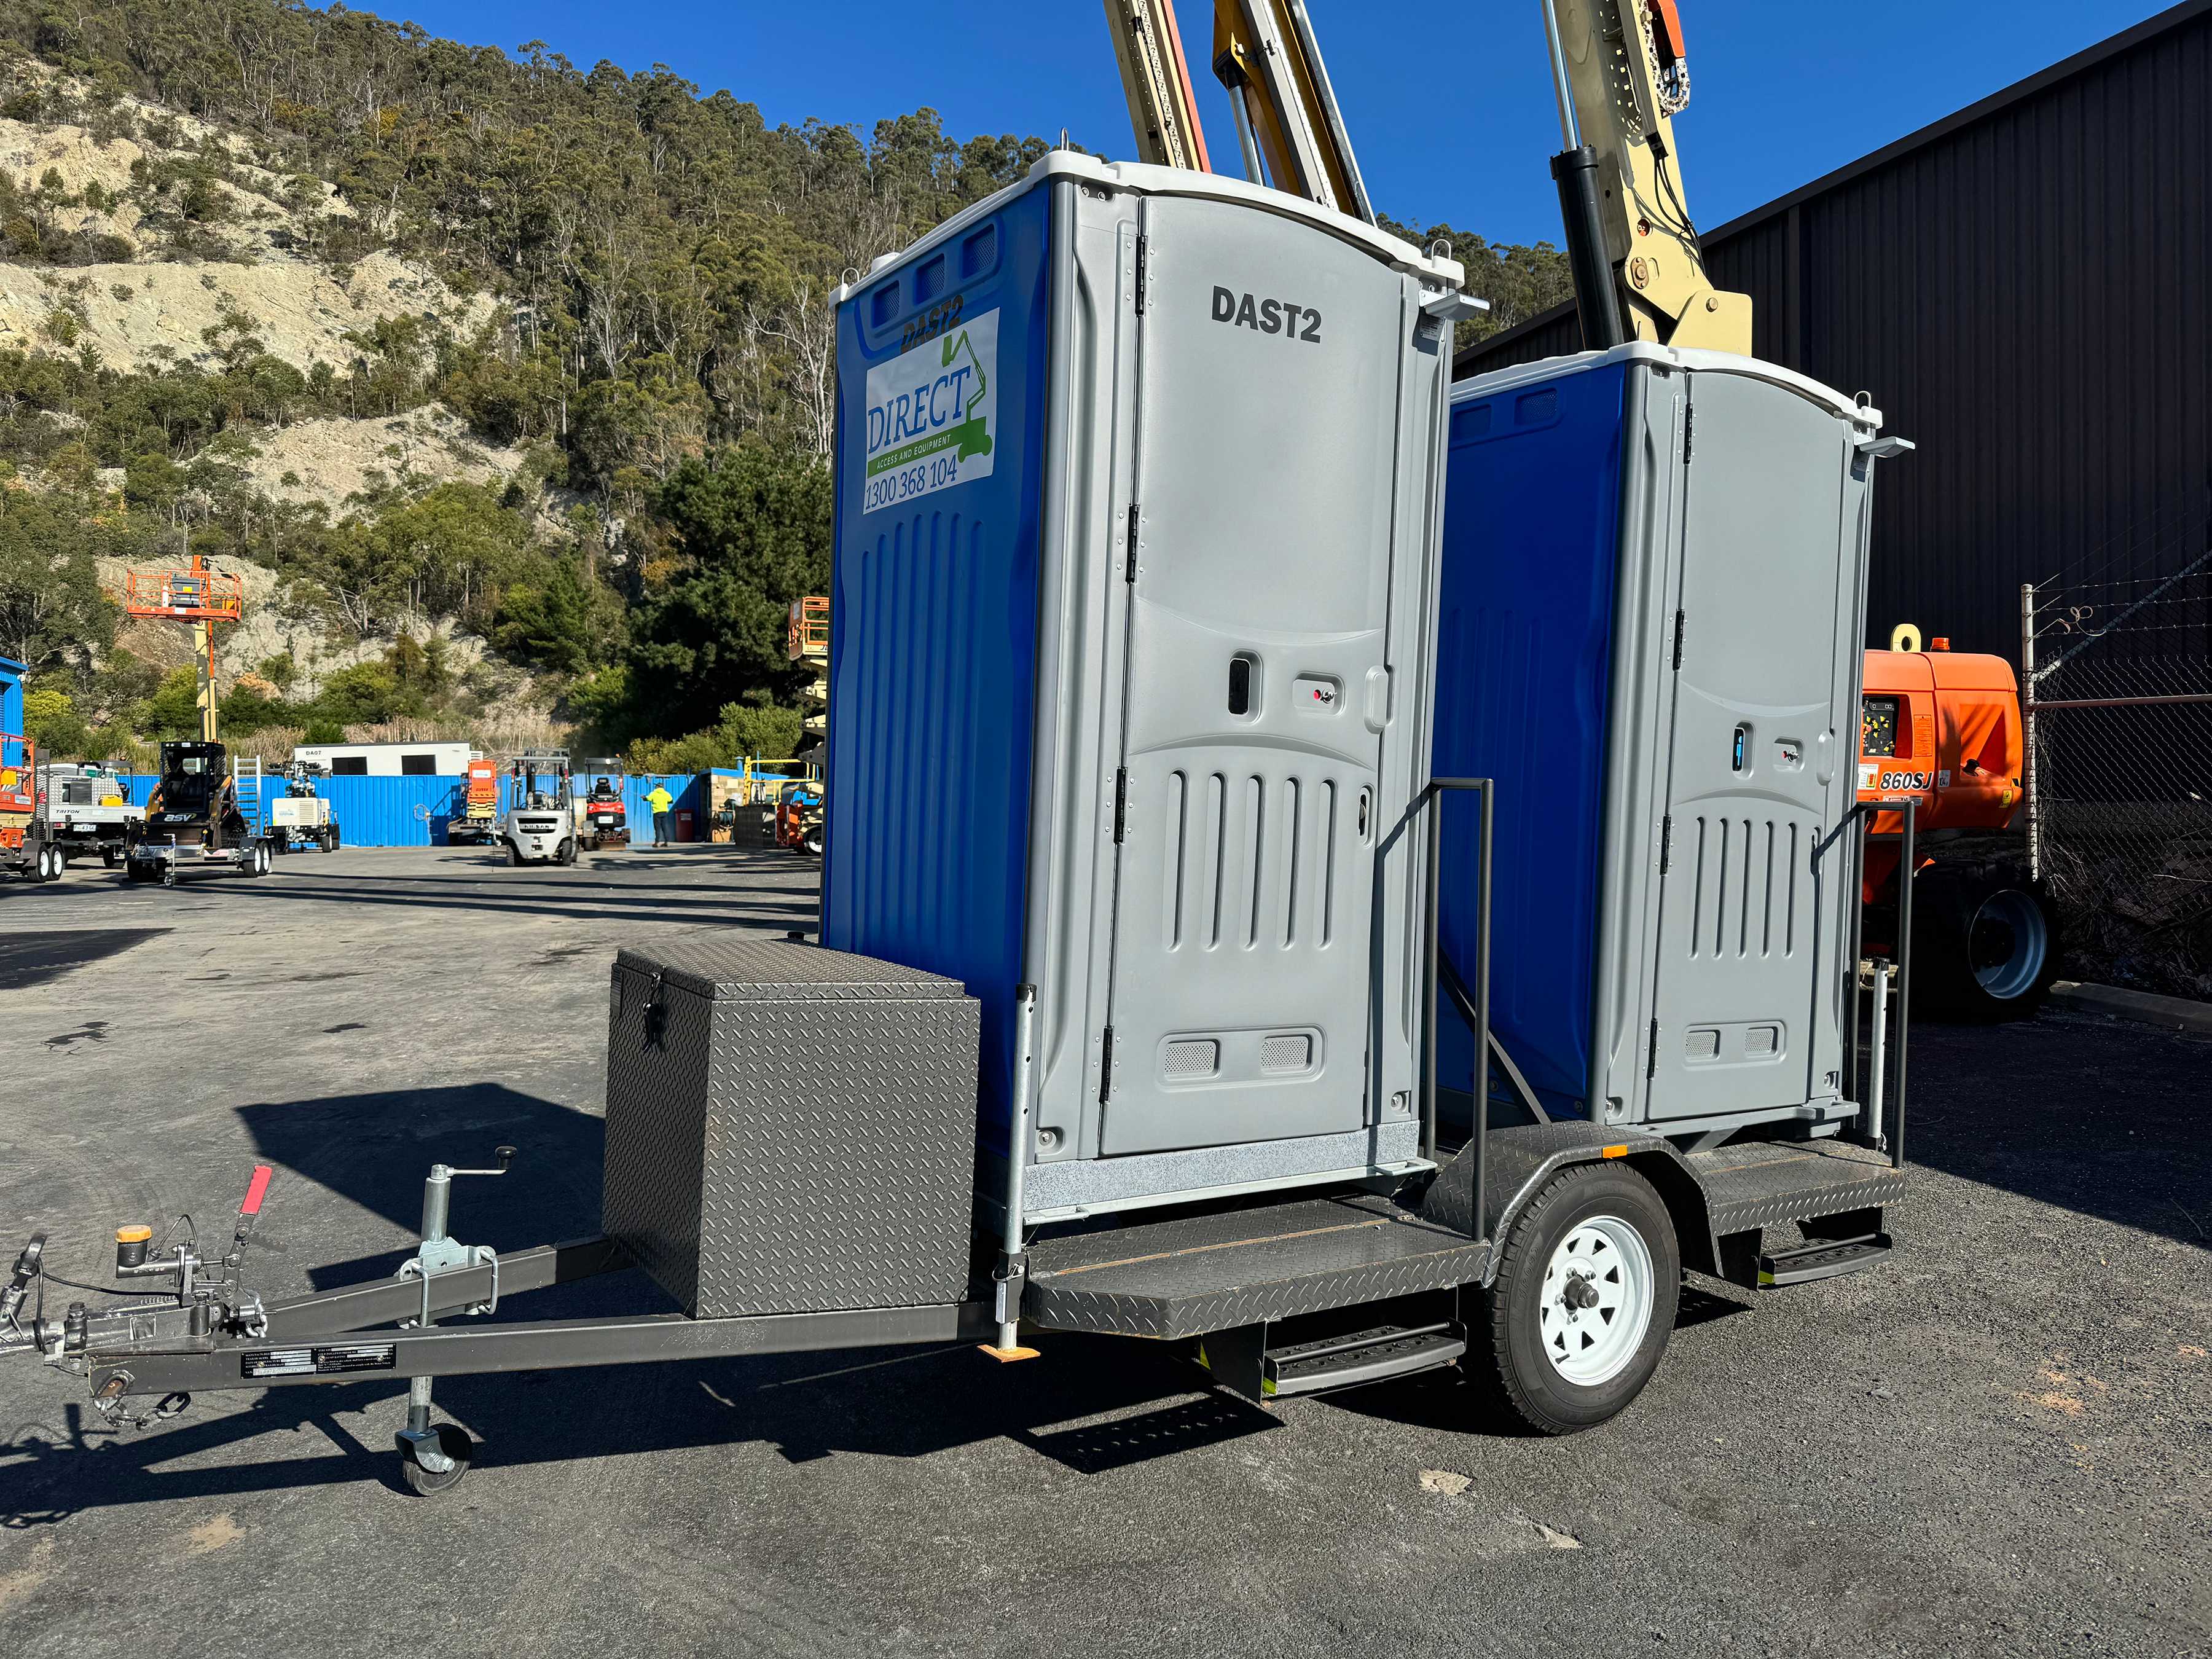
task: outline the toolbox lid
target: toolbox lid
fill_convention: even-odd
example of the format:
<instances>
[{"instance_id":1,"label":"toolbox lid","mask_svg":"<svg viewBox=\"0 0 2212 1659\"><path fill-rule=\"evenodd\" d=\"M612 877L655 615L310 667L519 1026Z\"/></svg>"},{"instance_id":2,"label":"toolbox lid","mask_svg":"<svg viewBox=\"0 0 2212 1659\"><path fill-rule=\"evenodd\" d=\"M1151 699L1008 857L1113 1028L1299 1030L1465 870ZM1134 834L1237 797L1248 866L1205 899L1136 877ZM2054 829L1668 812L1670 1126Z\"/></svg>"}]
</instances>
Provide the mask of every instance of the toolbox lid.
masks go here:
<instances>
[{"instance_id":1,"label":"toolbox lid","mask_svg":"<svg viewBox=\"0 0 2212 1659\"><path fill-rule=\"evenodd\" d=\"M773 936L733 936L726 930L702 931L692 935L680 935L647 948L621 950L617 957L616 971L627 969L711 1000L821 1001L878 999L887 994L909 998L960 998L966 994L961 981L872 957L834 950L807 941Z\"/></svg>"}]
</instances>

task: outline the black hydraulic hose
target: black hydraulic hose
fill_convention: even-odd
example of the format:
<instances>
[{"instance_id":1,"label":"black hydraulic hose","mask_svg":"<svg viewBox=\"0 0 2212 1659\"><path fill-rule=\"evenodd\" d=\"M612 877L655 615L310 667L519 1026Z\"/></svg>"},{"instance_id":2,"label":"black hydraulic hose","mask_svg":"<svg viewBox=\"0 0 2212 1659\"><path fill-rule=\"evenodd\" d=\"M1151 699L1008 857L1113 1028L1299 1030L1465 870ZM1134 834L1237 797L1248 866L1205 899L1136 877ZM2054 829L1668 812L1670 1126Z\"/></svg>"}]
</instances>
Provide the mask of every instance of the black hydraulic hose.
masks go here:
<instances>
[{"instance_id":1,"label":"black hydraulic hose","mask_svg":"<svg viewBox=\"0 0 2212 1659\"><path fill-rule=\"evenodd\" d=\"M1611 263L1607 256L1597 176L1599 160L1595 148L1584 145L1561 152L1553 159L1552 168L1559 189L1565 233L1585 349L1606 350L1626 342L1628 337Z\"/></svg>"}]
</instances>

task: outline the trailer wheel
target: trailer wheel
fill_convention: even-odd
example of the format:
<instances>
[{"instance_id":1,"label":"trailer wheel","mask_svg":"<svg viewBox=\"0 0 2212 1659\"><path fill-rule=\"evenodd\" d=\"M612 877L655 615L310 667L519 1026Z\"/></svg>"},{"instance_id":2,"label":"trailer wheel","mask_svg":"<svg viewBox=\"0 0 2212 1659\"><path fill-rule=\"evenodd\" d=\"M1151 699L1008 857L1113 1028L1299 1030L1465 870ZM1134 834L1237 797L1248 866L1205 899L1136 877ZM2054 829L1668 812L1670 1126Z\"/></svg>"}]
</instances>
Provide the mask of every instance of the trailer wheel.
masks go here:
<instances>
[{"instance_id":1,"label":"trailer wheel","mask_svg":"<svg viewBox=\"0 0 2212 1659\"><path fill-rule=\"evenodd\" d=\"M422 1467L416 1444L403 1436L398 1438L404 1478L408 1486L419 1496L435 1497L457 1486L468 1472L475 1445L467 1432L458 1425L447 1423L436 1425L439 1450L452 1462L449 1468L435 1472Z\"/></svg>"},{"instance_id":2,"label":"trailer wheel","mask_svg":"<svg viewBox=\"0 0 2212 1659\"><path fill-rule=\"evenodd\" d=\"M164 867L161 878L161 884L164 888L173 889L179 884L179 878L177 871L173 864Z\"/></svg>"},{"instance_id":3,"label":"trailer wheel","mask_svg":"<svg viewBox=\"0 0 2212 1659\"><path fill-rule=\"evenodd\" d=\"M342 844L340 826L334 821L329 828L325 850L333 852L338 850Z\"/></svg>"},{"instance_id":4,"label":"trailer wheel","mask_svg":"<svg viewBox=\"0 0 2212 1659\"><path fill-rule=\"evenodd\" d=\"M114 848L102 848L101 854L103 866L111 870L116 867L120 860L120 856Z\"/></svg>"},{"instance_id":5,"label":"trailer wheel","mask_svg":"<svg viewBox=\"0 0 2212 1659\"><path fill-rule=\"evenodd\" d=\"M1538 1433L1565 1436L1601 1424L1625 1408L1647 1383L1663 1354L1676 1316L1681 1271L1678 1243L1666 1206L1649 1182L1624 1164L1607 1162L1572 1166L1554 1176L1523 1209L1504 1240L1500 1269L1487 1293L1492 1381L1506 1409Z\"/></svg>"}]
</instances>

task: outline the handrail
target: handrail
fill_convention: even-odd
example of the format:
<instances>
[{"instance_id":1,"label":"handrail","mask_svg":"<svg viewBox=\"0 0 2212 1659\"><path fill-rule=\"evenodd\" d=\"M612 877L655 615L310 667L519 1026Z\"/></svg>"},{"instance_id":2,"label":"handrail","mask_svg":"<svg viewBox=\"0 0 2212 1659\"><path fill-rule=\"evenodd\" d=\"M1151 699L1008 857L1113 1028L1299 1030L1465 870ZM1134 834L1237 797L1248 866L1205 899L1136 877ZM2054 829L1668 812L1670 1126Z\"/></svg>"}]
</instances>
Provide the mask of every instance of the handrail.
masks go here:
<instances>
[{"instance_id":1,"label":"handrail","mask_svg":"<svg viewBox=\"0 0 2212 1659\"><path fill-rule=\"evenodd\" d=\"M1480 797L1481 848L1477 870L1477 933L1472 1001L1475 1027L1474 1121L1473 1133L1474 1167L1469 1224L1470 1237L1479 1241L1485 1234L1490 1042L1490 975L1494 781L1489 779L1435 778L1425 787L1415 805L1427 811L1427 880L1422 1002L1424 1048L1420 1105L1424 1156L1433 1161L1437 1152L1437 990L1441 957L1440 898L1442 795L1450 792L1474 792Z\"/></svg>"},{"instance_id":2,"label":"handrail","mask_svg":"<svg viewBox=\"0 0 2212 1659\"><path fill-rule=\"evenodd\" d=\"M1901 820L1899 878L1895 940L1897 1017L1893 1042L1895 1052L1893 1098L1887 1138L1893 1168L1902 1169L1906 1097L1914 879L1917 874L1917 798L1908 796L1895 801L1858 801L1812 850L1811 865L1816 877L1822 857L1856 821L1863 820L1860 846L1874 837L1875 817L1886 813L1897 813ZM1850 1046L1851 1086L1856 1091L1860 1036L1857 997L1858 960L1855 948L1849 966L1852 992ZM1863 904L1863 895L1854 890L1849 896L1855 917Z\"/></svg>"}]
</instances>

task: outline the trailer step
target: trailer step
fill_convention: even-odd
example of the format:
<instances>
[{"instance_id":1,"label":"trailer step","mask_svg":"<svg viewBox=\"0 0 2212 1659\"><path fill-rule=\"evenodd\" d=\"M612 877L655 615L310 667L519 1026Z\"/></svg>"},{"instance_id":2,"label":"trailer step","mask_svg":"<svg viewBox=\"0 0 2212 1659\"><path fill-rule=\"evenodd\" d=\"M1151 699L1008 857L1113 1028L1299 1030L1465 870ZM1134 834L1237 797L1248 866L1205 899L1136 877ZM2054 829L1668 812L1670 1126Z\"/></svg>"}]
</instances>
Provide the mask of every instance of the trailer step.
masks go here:
<instances>
[{"instance_id":1,"label":"trailer step","mask_svg":"<svg viewBox=\"0 0 2212 1659\"><path fill-rule=\"evenodd\" d=\"M1468 1345L1463 1328L1451 1322L1414 1328L1384 1327L1341 1338L1294 1345L1267 1352L1262 1363L1263 1389L1269 1396L1285 1397L1314 1394L1409 1376L1448 1366L1465 1354Z\"/></svg>"},{"instance_id":2,"label":"trailer step","mask_svg":"<svg viewBox=\"0 0 2212 1659\"><path fill-rule=\"evenodd\" d=\"M1262 1205L1233 1211L1152 1220L1041 1239L1032 1246L1023 1316L1039 1327L1169 1340L1199 1335L1481 1281L1489 1256L1486 1243L1419 1219L1377 1195L1364 1194Z\"/></svg>"},{"instance_id":3,"label":"trailer step","mask_svg":"<svg viewBox=\"0 0 2212 1659\"><path fill-rule=\"evenodd\" d=\"M1793 1249L1761 1253L1758 1265L1758 1279L1760 1289L1779 1289L1863 1271L1889 1259L1893 1250L1891 1237L1885 1232L1850 1240L1812 1242Z\"/></svg>"}]
</instances>

